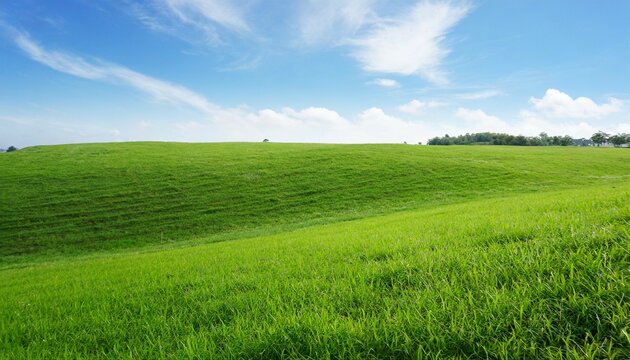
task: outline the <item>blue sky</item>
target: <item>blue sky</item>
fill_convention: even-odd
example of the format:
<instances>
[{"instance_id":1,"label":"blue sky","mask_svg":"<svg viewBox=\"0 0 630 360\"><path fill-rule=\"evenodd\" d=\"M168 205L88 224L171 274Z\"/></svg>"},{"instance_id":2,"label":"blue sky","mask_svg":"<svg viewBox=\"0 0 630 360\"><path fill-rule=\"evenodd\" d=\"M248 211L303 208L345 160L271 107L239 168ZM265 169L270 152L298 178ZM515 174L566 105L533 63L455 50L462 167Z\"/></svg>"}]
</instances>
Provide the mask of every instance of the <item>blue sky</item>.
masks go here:
<instances>
[{"instance_id":1,"label":"blue sky","mask_svg":"<svg viewBox=\"0 0 630 360\"><path fill-rule=\"evenodd\" d=\"M258 141L263 140L299 142L423 142L436 135L489 131L534 135L544 131L554 135L589 136L599 129L612 133L630 131L630 1L558 0L383 1L375 0L63 0L53 1L25 0L0 3L0 147L81 142L147 140L180 141Z\"/></svg>"}]
</instances>

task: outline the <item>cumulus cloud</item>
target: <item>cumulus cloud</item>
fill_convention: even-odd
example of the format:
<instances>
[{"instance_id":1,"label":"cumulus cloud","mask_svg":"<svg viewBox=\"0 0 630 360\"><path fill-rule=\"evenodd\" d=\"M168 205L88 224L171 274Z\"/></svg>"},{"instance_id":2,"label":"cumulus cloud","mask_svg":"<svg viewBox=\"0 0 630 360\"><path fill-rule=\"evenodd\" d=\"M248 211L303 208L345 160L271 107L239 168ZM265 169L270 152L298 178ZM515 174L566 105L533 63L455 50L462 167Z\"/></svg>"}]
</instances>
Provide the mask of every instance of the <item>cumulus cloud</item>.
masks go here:
<instances>
[{"instance_id":1,"label":"cumulus cloud","mask_svg":"<svg viewBox=\"0 0 630 360\"><path fill-rule=\"evenodd\" d=\"M247 140L256 140L260 137L272 138L276 141L315 141L334 142L340 134L346 133L350 123L335 111L319 107L311 107L297 111L288 107L280 110L264 109L257 111L251 111L245 108L225 109L213 117L213 125L207 126L216 126L222 134L227 134L234 139Z\"/></svg>"},{"instance_id":2,"label":"cumulus cloud","mask_svg":"<svg viewBox=\"0 0 630 360\"><path fill-rule=\"evenodd\" d=\"M525 110L520 112L517 118L510 122L505 121L496 116L488 114L482 110L478 109L475 110L463 108L459 108L455 114L459 118L464 120L465 125L460 128L458 133L462 134L466 132L494 132L507 133L517 135L536 136L542 132L546 132L550 135L567 135L577 138L588 138L599 129L596 126L583 120L579 121L558 121L558 119L549 119L535 112ZM614 133L623 131L625 124L608 125L606 130Z\"/></svg>"},{"instance_id":3,"label":"cumulus cloud","mask_svg":"<svg viewBox=\"0 0 630 360\"><path fill-rule=\"evenodd\" d=\"M415 99L407 103L402 105L398 108L401 112L413 115L419 115L423 113L427 109L435 108L447 105L443 102L433 101L422 101Z\"/></svg>"},{"instance_id":4,"label":"cumulus cloud","mask_svg":"<svg viewBox=\"0 0 630 360\"><path fill-rule=\"evenodd\" d=\"M383 142L396 143L404 141L408 141L413 143L424 139L431 134L429 128L425 123L406 121L387 114L380 108L373 107L362 112L357 116L357 120L353 129L359 139L369 139L369 142Z\"/></svg>"},{"instance_id":5,"label":"cumulus cloud","mask_svg":"<svg viewBox=\"0 0 630 360\"><path fill-rule=\"evenodd\" d=\"M589 98L585 97L579 97L574 99L569 95L556 89L548 89L543 98L539 99L533 97L529 100L535 109L549 116L559 118L601 118L621 111L623 104L621 100L614 98L610 98L608 102L603 104L598 104Z\"/></svg>"},{"instance_id":6,"label":"cumulus cloud","mask_svg":"<svg viewBox=\"0 0 630 360\"><path fill-rule=\"evenodd\" d=\"M330 43L337 44L341 43L354 34L362 27L373 12L372 9L377 0L307 0L302 4L300 12L298 16L299 28L301 39L305 44L310 45L325 43Z\"/></svg>"},{"instance_id":7,"label":"cumulus cloud","mask_svg":"<svg viewBox=\"0 0 630 360\"><path fill-rule=\"evenodd\" d=\"M569 135L575 138L588 138L598 130L592 125L584 121L566 121L560 122L556 120L552 121L535 113L528 111L522 111L519 115L519 119L515 130L525 135L534 136L540 134L541 132L545 132L551 135Z\"/></svg>"},{"instance_id":8,"label":"cumulus cloud","mask_svg":"<svg viewBox=\"0 0 630 360\"><path fill-rule=\"evenodd\" d=\"M333 110L320 107L311 107L299 110L284 108L279 110L267 109L253 111L246 108L224 109L212 117L213 121L197 120L173 124L165 140L190 141L260 141L265 138L278 142L364 143L415 143L446 134L456 135L477 132L500 132L518 135L535 136L542 132L546 132L551 135L568 135L578 138L590 136L599 129L585 121L564 121L550 120L531 112L523 111L513 122L508 122L495 115L491 115L480 109L459 108L454 114L454 118L438 122L431 118L421 118L417 121L408 121L392 115L377 107L368 108L351 117L345 117ZM621 123L601 129L613 133L630 131L629 125Z\"/></svg>"},{"instance_id":9,"label":"cumulus cloud","mask_svg":"<svg viewBox=\"0 0 630 360\"><path fill-rule=\"evenodd\" d=\"M364 70L371 72L386 73L405 75L418 75L434 83L443 84L447 82L445 74L441 67L442 62L450 51L444 41L447 34L469 11L470 7L466 3L439 2L426 0L418 2L415 6L396 17L379 19L362 35L349 42L353 49L352 54L361 64Z\"/></svg>"},{"instance_id":10,"label":"cumulus cloud","mask_svg":"<svg viewBox=\"0 0 630 360\"><path fill-rule=\"evenodd\" d=\"M177 104L186 105L206 113L215 113L218 108L202 96L184 87L142 74L122 66L110 63L97 59L89 61L74 55L58 51L47 50L34 41L26 34L14 30L14 40L18 47L34 60L57 71L85 79L109 82L129 86L150 95L157 100Z\"/></svg>"},{"instance_id":11,"label":"cumulus cloud","mask_svg":"<svg viewBox=\"0 0 630 360\"><path fill-rule=\"evenodd\" d=\"M387 88L398 88L401 86L400 85L396 80L383 78L378 78L374 80L367 83Z\"/></svg>"},{"instance_id":12,"label":"cumulus cloud","mask_svg":"<svg viewBox=\"0 0 630 360\"><path fill-rule=\"evenodd\" d=\"M471 131L476 132L510 132L511 128L509 124L496 116L486 114L483 110L475 109L459 108L455 114L457 117L463 119L467 124Z\"/></svg>"},{"instance_id":13,"label":"cumulus cloud","mask_svg":"<svg viewBox=\"0 0 630 360\"><path fill-rule=\"evenodd\" d=\"M251 111L245 108L227 109L213 116L213 121L205 123L199 122L178 124L176 128L180 136L197 141L209 141L212 134L220 134L223 139L229 139L233 141L259 141L265 138L280 142L314 142L337 143L402 143L403 141L418 142L436 134L427 132L429 128L424 123L407 121L398 118L387 114L381 109L375 107L364 110L352 118L347 118L330 109L319 107L311 107L300 110L286 108L279 110L265 109L257 111Z\"/></svg>"}]
</instances>

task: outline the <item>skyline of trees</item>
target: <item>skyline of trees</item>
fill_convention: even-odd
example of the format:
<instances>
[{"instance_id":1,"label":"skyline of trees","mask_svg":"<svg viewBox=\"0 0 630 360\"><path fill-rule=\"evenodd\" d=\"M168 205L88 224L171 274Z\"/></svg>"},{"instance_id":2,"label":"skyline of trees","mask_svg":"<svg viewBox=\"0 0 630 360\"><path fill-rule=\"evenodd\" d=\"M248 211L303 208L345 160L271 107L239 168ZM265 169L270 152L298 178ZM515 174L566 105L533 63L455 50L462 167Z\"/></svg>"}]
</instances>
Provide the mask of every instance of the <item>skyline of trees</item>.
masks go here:
<instances>
[{"instance_id":1,"label":"skyline of trees","mask_svg":"<svg viewBox=\"0 0 630 360\"><path fill-rule=\"evenodd\" d=\"M616 147L619 147L630 142L630 134L622 134L610 135L599 130L588 139L584 138L576 139L568 135L560 136L549 136L547 133L543 132L536 136L513 135L502 133L485 132L477 133L467 133L463 135L453 136L446 135L442 137L434 137L427 142L428 145L500 145L523 146L599 146L609 143Z\"/></svg>"}]
</instances>

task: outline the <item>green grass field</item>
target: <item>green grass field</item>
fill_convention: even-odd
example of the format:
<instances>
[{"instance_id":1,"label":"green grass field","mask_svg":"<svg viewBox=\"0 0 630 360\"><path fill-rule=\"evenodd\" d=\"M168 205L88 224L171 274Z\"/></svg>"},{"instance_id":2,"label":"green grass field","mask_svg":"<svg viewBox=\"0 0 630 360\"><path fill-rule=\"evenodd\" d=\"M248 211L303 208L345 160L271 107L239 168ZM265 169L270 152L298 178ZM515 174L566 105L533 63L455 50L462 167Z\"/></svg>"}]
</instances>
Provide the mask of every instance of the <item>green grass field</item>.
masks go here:
<instances>
[{"instance_id":1,"label":"green grass field","mask_svg":"<svg viewBox=\"0 0 630 360\"><path fill-rule=\"evenodd\" d=\"M628 278L630 274L630 150L618 149L485 147L437 147L388 145L216 144L131 143L36 147L0 155L0 358L486 358L630 358L630 310Z\"/></svg>"},{"instance_id":2,"label":"green grass field","mask_svg":"<svg viewBox=\"0 0 630 360\"><path fill-rule=\"evenodd\" d=\"M149 245L233 239L288 230L306 226L360 218L408 209L426 208L450 203L616 182L622 177L630 181L630 153L616 149L485 147L453 147L449 148L394 145L221 144L130 143L35 147L0 155L0 264L24 259L128 248Z\"/></svg>"}]
</instances>

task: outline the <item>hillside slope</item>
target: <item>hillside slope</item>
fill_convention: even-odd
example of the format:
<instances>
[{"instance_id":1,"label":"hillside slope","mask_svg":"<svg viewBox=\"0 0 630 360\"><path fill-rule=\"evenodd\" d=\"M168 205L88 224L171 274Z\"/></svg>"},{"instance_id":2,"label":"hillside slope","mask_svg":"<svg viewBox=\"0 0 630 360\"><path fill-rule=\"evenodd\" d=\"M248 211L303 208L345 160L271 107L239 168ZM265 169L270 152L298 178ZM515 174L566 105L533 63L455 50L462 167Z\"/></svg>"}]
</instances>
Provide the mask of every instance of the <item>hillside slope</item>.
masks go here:
<instances>
[{"instance_id":1,"label":"hillside slope","mask_svg":"<svg viewBox=\"0 0 630 360\"><path fill-rule=\"evenodd\" d=\"M615 183L630 178L630 151L619 149L482 147L428 147L396 145L233 144L122 143L33 147L0 156L0 262L14 261L25 255L70 254L105 249L127 248L200 238L206 241L240 237L247 233L270 233L297 227L427 206L536 191L546 191L593 184Z\"/></svg>"},{"instance_id":2,"label":"hillside slope","mask_svg":"<svg viewBox=\"0 0 630 360\"><path fill-rule=\"evenodd\" d=\"M627 297L630 256L630 183L619 185L485 200L309 228L278 235L143 254L120 254L95 259L69 260L27 268L0 270L0 358L9 358L261 358L508 358L630 358L630 308Z\"/></svg>"}]
</instances>

